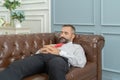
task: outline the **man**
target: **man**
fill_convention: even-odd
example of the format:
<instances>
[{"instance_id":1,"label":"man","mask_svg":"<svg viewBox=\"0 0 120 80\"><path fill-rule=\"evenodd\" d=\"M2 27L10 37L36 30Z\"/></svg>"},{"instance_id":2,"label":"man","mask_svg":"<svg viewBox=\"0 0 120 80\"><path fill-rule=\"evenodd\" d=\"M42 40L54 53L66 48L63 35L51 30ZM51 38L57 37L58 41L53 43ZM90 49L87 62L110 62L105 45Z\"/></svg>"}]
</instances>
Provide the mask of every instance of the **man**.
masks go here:
<instances>
[{"instance_id":1,"label":"man","mask_svg":"<svg viewBox=\"0 0 120 80\"><path fill-rule=\"evenodd\" d=\"M56 45L48 45L42 46L44 47L39 50L38 50L36 54L32 56L25 58L26 59L16 61L9 65L5 70L0 73L0 80L22 80L24 77L32 75L38 73L43 73L43 72L48 74L49 76L49 80L66 80L65 76L67 72L68 71L70 66L80 67L82 68L84 67L86 63L86 59L85 54L83 49L80 45L74 44L72 42L75 37L75 28L71 25L63 25L59 40L60 43Z\"/></svg>"}]
</instances>

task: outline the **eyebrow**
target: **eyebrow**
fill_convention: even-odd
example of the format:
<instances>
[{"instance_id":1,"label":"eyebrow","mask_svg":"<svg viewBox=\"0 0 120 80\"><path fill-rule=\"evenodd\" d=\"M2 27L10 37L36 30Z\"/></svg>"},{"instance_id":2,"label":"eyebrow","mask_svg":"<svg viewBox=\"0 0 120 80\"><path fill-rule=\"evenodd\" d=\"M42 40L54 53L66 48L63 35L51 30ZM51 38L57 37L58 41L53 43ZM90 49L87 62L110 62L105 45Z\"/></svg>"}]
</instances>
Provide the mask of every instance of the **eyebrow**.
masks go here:
<instances>
[{"instance_id":1,"label":"eyebrow","mask_svg":"<svg viewBox=\"0 0 120 80\"><path fill-rule=\"evenodd\" d=\"M64 31L60 31L62 32L67 33L69 32Z\"/></svg>"},{"instance_id":2,"label":"eyebrow","mask_svg":"<svg viewBox=\"0 0 120 80\"><path fill-rule=\"evenodd\" d=\"M69 32L64 31L60 31L62 32L60 33L69 34Z\"/></svg>"}]
</instances>

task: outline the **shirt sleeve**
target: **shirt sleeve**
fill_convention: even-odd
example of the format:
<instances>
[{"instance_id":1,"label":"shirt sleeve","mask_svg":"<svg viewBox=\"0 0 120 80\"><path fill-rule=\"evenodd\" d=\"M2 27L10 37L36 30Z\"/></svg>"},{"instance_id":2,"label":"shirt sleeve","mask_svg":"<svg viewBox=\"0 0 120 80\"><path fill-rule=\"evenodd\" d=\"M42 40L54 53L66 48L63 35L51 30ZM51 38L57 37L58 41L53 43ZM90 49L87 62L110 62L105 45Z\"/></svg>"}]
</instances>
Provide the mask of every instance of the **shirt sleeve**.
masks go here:
<instances>
[{"instance_id":1,"label":"shirt sleeve","mask_svg":"<svg viewBox=\"0 0 120 80\"><path fill-rule=\"evenodd\" d=\"M40 50L37 50L35 54L40 54Z\"/></svg>"},{"instance_id":2,"label":"shirt sleeve","mask_svg":"<svg viewBox=\"0 0 120 80\"><path fill-rule=\"evenodd\" d=\"M74 53L68 53L62 50L61 50L59 54L61 54L59 55L67 58L68 58L68 63L71 63L69 64L76 67L80 67L83 68L85 66L86 62L86 58L85 53L82 47L80 45L79 47L75 49Z\"/></svg>"}]
</instances>

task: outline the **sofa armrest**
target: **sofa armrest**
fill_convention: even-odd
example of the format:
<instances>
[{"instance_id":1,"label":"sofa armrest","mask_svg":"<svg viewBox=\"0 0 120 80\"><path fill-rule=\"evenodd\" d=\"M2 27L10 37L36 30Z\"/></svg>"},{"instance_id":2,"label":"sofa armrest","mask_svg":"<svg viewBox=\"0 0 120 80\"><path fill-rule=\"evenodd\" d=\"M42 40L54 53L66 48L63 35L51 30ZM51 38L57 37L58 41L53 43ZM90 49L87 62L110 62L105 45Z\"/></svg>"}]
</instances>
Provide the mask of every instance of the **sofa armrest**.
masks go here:
<instances>
[{"instance_id":1,"label":"sofa armrest","mask_svg":"<svg viewBox=\"0 0 120 80\"><path fill-rule=\"evenodd\" d=\"M74 38L74 43L76 43L82 45L83 49L84 48L87 59L87 62L92 62L96 64L97 68L96 67L97 76L97 80L101 80L102 68L101 64L102 66L101 61L102 63L101 57L102 49L104 45L104 41L105 43L104 38L104 37L100 35L83 35L77 34L75 40Z\"/></svg>"}]
</instances>

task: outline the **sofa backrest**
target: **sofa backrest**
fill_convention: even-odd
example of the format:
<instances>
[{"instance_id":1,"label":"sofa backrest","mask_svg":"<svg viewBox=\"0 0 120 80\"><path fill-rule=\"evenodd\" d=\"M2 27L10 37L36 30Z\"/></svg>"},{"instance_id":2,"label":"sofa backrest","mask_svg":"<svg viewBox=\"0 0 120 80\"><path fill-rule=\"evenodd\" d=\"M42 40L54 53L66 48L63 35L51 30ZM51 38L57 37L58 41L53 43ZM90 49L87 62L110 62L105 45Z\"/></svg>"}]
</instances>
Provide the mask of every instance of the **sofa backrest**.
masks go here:
<instances>
[{"instance_id":1,"label":"sofa backrest","mask_svg":"<svg viewBox=\"0 0 120 80\"><path fill-rule=\"evenodd\" d=\"M18 34L14 35L16 34L10 35L0 35L0 67L7 67L7 65L8 65L12 62L19 59L22 59L28 56L32 55L39 49L44 45L51 44L55 44L57 42L59 34L57 33L37 33L33 34ZM101 50L104 44L104 38L102 36L98 35L84 35L76 34L76 36L74 40L74 44L75 43L82 45L85 51L87 58L88 61L97 63L101 61L100 58L101 60Z\"/></svg>"},{"instance_id":2,"label":"sofa backrest","mask_svg":"<svg viewBox=\"0 0 120 80\"><path fill-rule=\"evenodd\" d=\"M91 62L98 61L97 59L102 57L100 56L101 54L102 49L104 45L104 38L102 36L98 35L83 35L77 34L75 40L74 38L74 43L80 44L84 49L87 57L87 60Z\"/></svg>"},{"instance_id":3,"label":"sofa backrest","mask_svg":"<svg viewBox=\"0 0 120 80\"><path fill-rule=\"evenodd\" d=\"M4 35L0 35L0 68L8 67L6 66L8 65L12 62L19 59L22 59L28 56L32 55L39 49L44 45L49 44L53 44L55 41L54 37L54 33L38 33L34 34L20 34Z\"/></svg>"}]
</instances>

